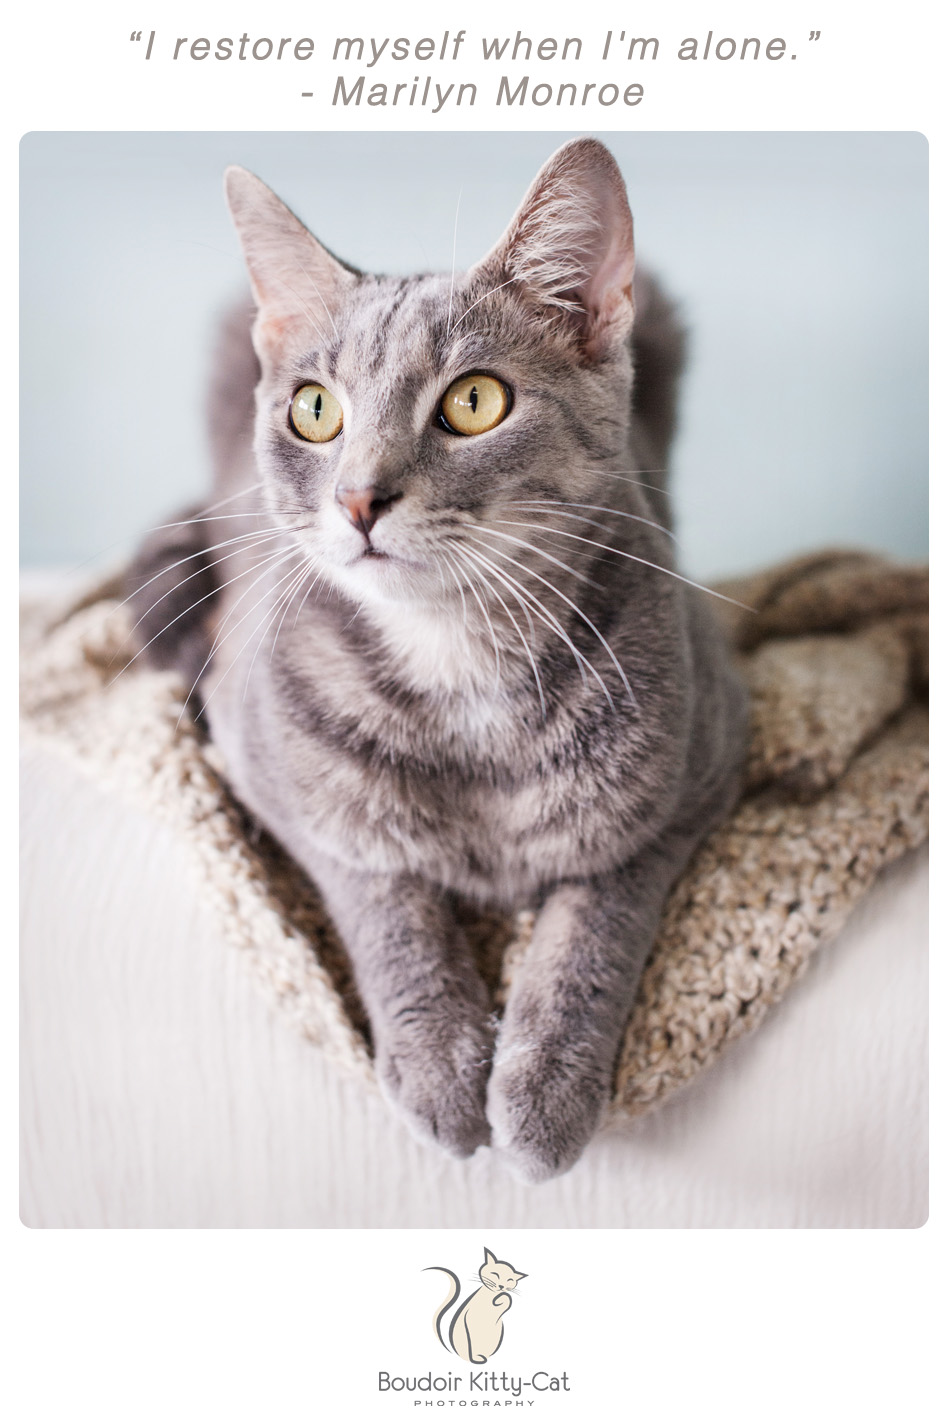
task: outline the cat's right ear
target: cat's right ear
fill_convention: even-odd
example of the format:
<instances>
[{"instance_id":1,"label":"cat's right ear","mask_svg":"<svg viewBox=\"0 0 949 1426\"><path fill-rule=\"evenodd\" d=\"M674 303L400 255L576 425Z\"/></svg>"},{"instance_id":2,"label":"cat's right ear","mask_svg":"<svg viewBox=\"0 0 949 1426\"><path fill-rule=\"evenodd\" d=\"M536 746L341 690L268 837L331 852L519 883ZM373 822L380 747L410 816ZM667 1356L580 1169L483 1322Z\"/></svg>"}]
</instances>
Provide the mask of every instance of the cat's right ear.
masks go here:
<instances>
[{"instance_id":1,"label":"cat's right ear","mask_svg":"<svg viewBox=\"0 0 949 1426\"><path fill-rule=\"evenodd\" d=\"M577 337L587 357L597 360L614 346L625 344L632 325L634 252L632 219L621 172L609 151L595 138L578 138L563 145L540 170L503 237L472 273L482 273L499 288L516 281L546 308L547 315Z\"/></svg>"},{"instance_id":2,"label":"cat's right ear","mask_svg":"<svg viewBox=\"0 0 949 1426\"><path fill-rule=\"evenodd\" d=\"M359 274L341 263L321 245L287 207L259 178L240 166L230 166L225 173L225 195L241 243L258 311L254 337L260 356L277 349L291 328L303 326L329 340L334 328L334 314L347 290L355 284Z\"/></svg>"}]
</instances>

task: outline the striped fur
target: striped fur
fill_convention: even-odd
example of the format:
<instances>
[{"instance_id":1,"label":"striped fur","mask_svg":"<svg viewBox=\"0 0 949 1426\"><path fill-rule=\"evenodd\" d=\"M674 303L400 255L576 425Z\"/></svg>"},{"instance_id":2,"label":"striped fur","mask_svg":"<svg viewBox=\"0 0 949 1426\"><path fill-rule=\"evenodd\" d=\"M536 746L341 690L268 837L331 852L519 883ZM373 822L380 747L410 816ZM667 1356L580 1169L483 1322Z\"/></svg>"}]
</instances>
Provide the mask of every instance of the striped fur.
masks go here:
<instances>
[{"instance_id":1,"label":"striped fur","mask_svg":"<svg viewBox=\"0 0 949 1426\"><path fill-rule=\"evenodd\" d=\"M704 599L676 575L663 478L682 343L670 304L649 280L632 281L632 228L621 178L608 151L591 139L564 146L543 169L499 245L468 274L395 279L357 274L330 256L256 178L230 170L228 193L247 259L256 306L252 353L247 321L231 323L218 359L212 403L218 516L195 527L193 550L212 546L217 594L175 624L193 672L196 630L208 653L195 687L237 794L317 881L348 948L371 1021L381 1081L411 1126L458 1155L490 1141L525 1180L539 1180L569 1168L594 1130L665 893L699 839L723 816L736 793L744 739L744 701ZM496 1033L487 998L453 915L454 897L538 909L537 932ZM509 417L483 436L459 438L437 424L440 397L458 375L493 373L514 393ZM302 442L287 423L288 404L299 386L317 380L344 406L343 433L323 446ZM368 538L343 515L338 489L371 490L389 502ZM633 332L633 295L643 316L641 342Z\"/></svg>"}]
</instances>

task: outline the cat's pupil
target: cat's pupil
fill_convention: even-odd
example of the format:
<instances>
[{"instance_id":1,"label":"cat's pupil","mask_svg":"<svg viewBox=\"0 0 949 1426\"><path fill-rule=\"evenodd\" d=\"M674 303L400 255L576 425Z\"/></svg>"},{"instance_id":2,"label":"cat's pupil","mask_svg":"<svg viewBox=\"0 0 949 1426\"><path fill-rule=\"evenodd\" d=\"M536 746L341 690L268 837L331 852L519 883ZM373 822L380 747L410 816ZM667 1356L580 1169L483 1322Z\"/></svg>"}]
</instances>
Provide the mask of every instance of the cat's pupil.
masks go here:
<instances>
[{"instance_id":1,"label":"cat's pupil","mask_svg":"<svg viewBox=\"0 0 949 1426\"><path fill-rule=\"evenodd\" d=\"M477 387L473 386L470 393L469 402L473 413L477 411L478 397Z\"/></svg>"},{"instance_id":2,"label":"cat's pupil","mask_svg":"<svg viewBox=\"0 0 949 1426\"><path fill-rule=\"evenodd\" d=\"M322 406L322 398L321 394L317 394L314 406L314 415L317 421L320 418Z\"/></svg>"}]
</instances>

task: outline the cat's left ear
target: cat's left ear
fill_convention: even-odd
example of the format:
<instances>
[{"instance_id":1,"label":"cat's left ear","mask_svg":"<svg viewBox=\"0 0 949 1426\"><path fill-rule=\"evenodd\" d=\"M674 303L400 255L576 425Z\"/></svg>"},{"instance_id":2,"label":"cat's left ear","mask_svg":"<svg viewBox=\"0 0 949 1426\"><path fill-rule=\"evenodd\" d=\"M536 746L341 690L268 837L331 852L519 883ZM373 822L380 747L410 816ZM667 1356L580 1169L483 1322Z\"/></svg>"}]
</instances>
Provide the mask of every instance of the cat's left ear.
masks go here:
<instances>
[{"instance_id":1,"label":"cat's left ear","mask_svg":"<svg viewBox=\"0 0 949 1426\"><path fill-rule=\"evenodd\" d=\"M633 322L632 284L634 264L633 224L622 176L613 157L601 142L586 137L568 142L540 170L507 231L475 271L486 270L500 282L520 280L540 302L560 312L575 331L586 354L596 360L615 343L625 342Z\"/></svg>"},{"instance_id":2,"label":"cat's left ear","mask_svg":"<svg viewBox=\"0 0 949 1426\"><path fill-rule=\"evenodd\" d=\"M241 167L231 166L225 172L225 194L244 254L258 311L254 334L259 353L276 351L288 330L302 326L326 338L334 329L333 313L359 276L325 249L291 211L259 178Z\"/></svg>"},{"instance_id":3,"label":"cat's left ear","mask_svg":"<svg viewBox=\"0 0 949 1426\"><path fill-rule=\"evenodd\" d=\"M515 1271L514 1274L515 1278L519 1281L525 1279L528 1275L524 1273L520 1273Z\"/></svg>"}]
</instances>

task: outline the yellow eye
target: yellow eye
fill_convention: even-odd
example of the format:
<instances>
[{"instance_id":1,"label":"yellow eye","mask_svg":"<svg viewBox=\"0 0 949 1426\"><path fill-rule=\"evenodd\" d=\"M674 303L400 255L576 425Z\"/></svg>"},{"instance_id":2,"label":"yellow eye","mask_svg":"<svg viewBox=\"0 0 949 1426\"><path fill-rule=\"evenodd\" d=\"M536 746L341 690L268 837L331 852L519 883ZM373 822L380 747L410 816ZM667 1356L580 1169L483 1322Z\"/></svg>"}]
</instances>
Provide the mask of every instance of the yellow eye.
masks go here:
<instances>
[{"instance_id":1,"label":"yellow eye","mask_svg":"<svg viewBox=\"0 0 949 1426\"><path fill-rule=\"evenodd\" d=\"M469 436L484 433L496 427L508 414L510 407L510 398L506 387L495 378L480 373L463 376L453 383L442 398L441 413L448 426L457 433Z\"/></svg>"},{"instance_id":2,"label":"yellow eye","mask_svg":"<svg viewBox=\"0 0 949 1426\"><path fill-rule=\"evenodd\" d=\"M296 432L307 441L320 443L330 441L338 435L343 425L343 413L340 403L323 385L311 384L303 387L295 394L290 409L290 420Z\"/></svg>"}]
</instances>

